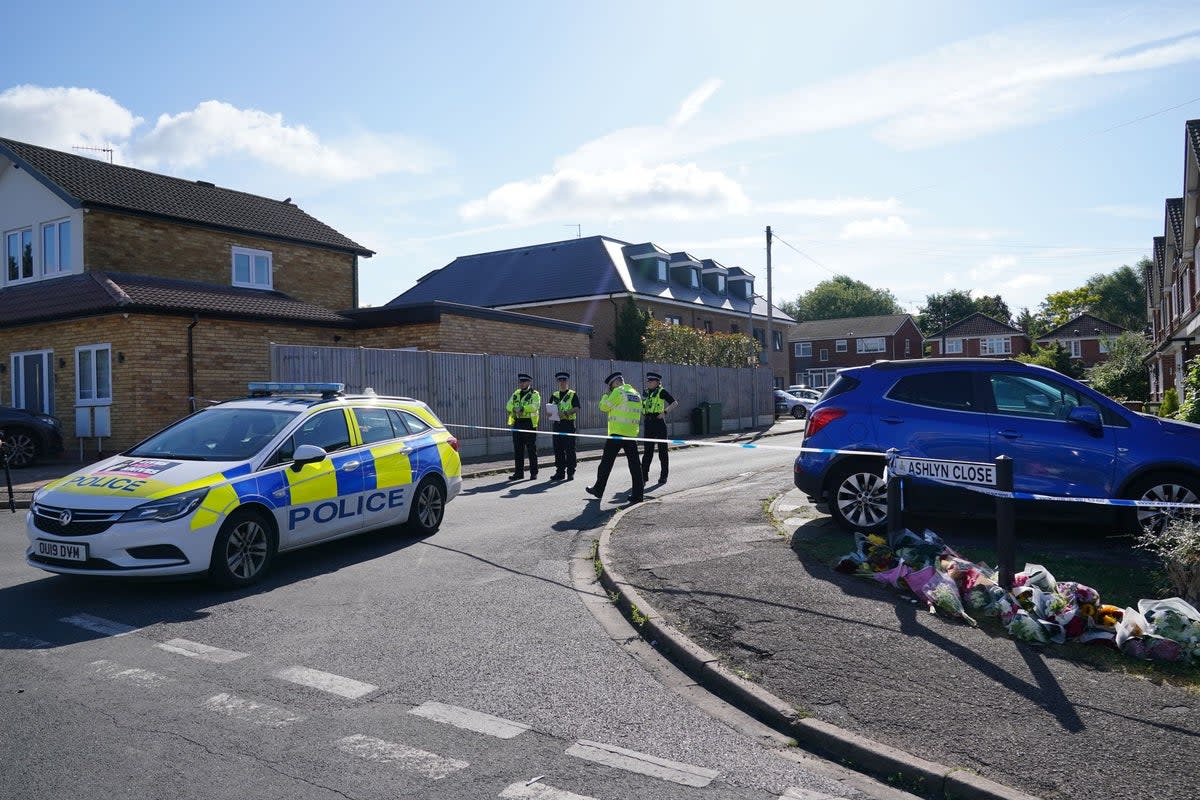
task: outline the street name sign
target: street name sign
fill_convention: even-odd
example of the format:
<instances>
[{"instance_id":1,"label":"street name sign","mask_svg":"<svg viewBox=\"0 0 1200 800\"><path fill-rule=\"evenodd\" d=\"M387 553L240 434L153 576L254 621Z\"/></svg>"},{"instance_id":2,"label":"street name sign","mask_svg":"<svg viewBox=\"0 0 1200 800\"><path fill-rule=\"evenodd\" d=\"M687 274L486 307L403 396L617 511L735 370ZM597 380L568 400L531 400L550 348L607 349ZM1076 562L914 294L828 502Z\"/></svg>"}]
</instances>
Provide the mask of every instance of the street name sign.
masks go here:
<instances>
[{"instance_id":1,"label":"street name sign","mask_svg":"<svg viewBox=\"0 0 1200 800\"><path fill-rule=\"evenodd\" d=\"M965 462L903 457L896 457L892 465L894 475L901 476L923 477L952 482L993 487L997 486L996 464L983 462Z\"/></svg>"}]
</instances>

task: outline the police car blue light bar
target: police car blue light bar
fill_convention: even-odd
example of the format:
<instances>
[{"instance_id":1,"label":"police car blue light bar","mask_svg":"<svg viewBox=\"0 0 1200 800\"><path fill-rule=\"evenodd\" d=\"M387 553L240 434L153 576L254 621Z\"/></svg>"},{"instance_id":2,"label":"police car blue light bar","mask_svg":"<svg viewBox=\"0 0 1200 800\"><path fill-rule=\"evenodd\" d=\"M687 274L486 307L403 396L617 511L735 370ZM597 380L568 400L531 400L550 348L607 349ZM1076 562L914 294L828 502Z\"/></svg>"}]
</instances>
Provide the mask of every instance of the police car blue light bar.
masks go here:
<instances>
[{"instance_id":1,"label":"police car blue light bar","mask_svg":"<svg viewBox=\"0 0 1200 800\"><path fill-rule=\"evenodd\" d=\"M337 394L343 394L346 384L334 382L314 382L310 383L300 382L249 382L248 388L251 395L307 394L318 394L322 395Z\"/></svg>"}]
</instances>

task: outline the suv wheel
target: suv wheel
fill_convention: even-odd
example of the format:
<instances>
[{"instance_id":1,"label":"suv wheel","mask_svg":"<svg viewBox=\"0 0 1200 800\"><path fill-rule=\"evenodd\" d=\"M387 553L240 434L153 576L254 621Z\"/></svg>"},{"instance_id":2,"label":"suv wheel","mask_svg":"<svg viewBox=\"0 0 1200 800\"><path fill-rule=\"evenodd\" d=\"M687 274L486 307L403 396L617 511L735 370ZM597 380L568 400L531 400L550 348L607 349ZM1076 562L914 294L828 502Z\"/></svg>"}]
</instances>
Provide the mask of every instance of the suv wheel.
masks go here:
<instances>
[{"instance_id":1,"label":"suv wheel","mask_svg":"<svg viewBox=\"0 0 1200 800\"><path fill-rule=\"evenodd\" d=\"M840 526L851 531L875 532L885 528L887 520L887 487L883 477L882 458L877 465L864 462L854 463L841 467L836 471L830 484L829 506L831 515Z\"/></svg>"},{"instance_id":2,"label":"suv wheel","mask_svg":"<svg viewBox=\"0 0 1200 800\"><path fill-rule=\"evenodd\" d=\"M40 457L40 446L38 440L26 430L11 428L3 432L4 451L8 454L8 463L10 467L19 468L33 464Z\"/></svg>"},{"instance_id":3,"label":"suv wheel","mask_svg":"<svg viewBox=\"0 0 1200 800\"><path fill-rule=\"evenodd\" d=\"M210 568L210 577L216 583L225 587L238 588L253 584L265 574L271 565L276 551L275 537L270 523L263 514L248 509L233 512L222 526L215 540Z\"/></svg>"},{"instance_id":4,"label":"suv wheel","mask_svg":"<svg viewBox=\"0 0 1200 800\"><path fill-rule=\"evenodd\" d=\"M1200 503L1200 483L1193 477L1184 475L1160 473L1145 477L1132 484L1125 495L1130 499L1152 502L1177 503ZM1138 507L1129 516L1129 526L1135 535L1145 533L1160 534L1172 520L1181 515L1178 509L1158 509Z\"/></svg>"},{"instance_id":5,"label":"suv wheel","mask_svg":"<svg viewBox=\"0 0 1200 800\"><path fill-rule=\"evenodd\" d=\"M445 488L439 479L433 476L427 476L420 482L412 499L412 505L407 523L408 529L415 534L423 536L431 535L437 531L443 519L446 501Z\"/></svg>"},{"instance_id":6,"label":"suv wheel","mask_svg":"<svg viewBox=\"0 0 1200 800\"><path fill-rule=\"evenodd\" d=\"M806 411L806 407L798 404L799 405L794 406L791 412L792 416L796 419L804 419L807 413Z\"/></svg>"}]
</instances>

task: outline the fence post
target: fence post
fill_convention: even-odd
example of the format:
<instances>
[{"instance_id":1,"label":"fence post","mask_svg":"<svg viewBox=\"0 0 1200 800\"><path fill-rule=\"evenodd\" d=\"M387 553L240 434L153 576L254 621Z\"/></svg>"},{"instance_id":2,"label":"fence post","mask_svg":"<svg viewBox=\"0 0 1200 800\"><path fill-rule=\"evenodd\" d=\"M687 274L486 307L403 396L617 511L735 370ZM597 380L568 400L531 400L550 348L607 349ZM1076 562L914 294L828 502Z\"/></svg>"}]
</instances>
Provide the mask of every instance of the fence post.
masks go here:
<instances>
[{"instance_id":1,"label":"fence post","mask_svg":"<svg viewBox=\"0 0 1200 800\"><path fill-rule=\"evenodd\" d=\"M885 468L887 491L887 527L889 544L894 543L898 534L904 530L903 517L903 479L896 475L892 467L899 451L894 448L887 450L887 462Z\"/></svg>"},{"instance_id":2,"label":"fence post","mask_svg":"<svg viewBox=\"0 0 1200 800\"><path fill-rule=\"evenodd\" d=\"M996 497L997 549L1000 584L1003 589L1012 591L1015 572L1015 500L1011 497ZM1013 460L1007 456L1000 456L995 459L996 469L997 489L1010 494L1014 489L1013 473Z\"/></svg>"}]
</instances>

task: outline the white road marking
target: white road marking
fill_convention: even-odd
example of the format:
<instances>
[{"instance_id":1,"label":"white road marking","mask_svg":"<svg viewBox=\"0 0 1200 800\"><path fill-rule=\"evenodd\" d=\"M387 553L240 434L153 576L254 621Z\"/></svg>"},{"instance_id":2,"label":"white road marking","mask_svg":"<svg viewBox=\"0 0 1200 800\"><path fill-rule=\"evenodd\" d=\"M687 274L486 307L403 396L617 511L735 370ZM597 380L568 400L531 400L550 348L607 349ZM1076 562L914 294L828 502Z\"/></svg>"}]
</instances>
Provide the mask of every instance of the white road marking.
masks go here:
<instances>
[{"instance_id":1,"label":"white road marking","mask_svg":"<svg viewBox=\"0 0 1200 800\"><path fill-rule=\"evenodd\" d=\"M227 693L221 693L207 699L203 704L204 708L256 724L279 728L304 719L303 715L298 715L281 708L243 698Z\"/></svg>"},{"instance_id":2,"label":"white road marking","mask_svg":"<svg viewBox=\"0 0 1200 800\"><path fill-rule=\"evenodd\" d=\"M439 722L480 733L504 739L512 738L530 729L530 726L469 709L430 701L407 712Z\"/></svg>"},{"instance_id":3,"label":"white road marking","mask_svg":"<svg viewBox=\"0 0 1200 800\"><path fill-rule=\"evenodd\" d=\"M540 783L529 784L515 783L506 787L498 797L508 800L597 800L591 797L577 794Z\"/></svg>"},{"instance_id":4,"label":"white road marking","mask_svg":"<svg viewBox=\"0 0 1200 800\"><path fill-rule=\"evenodd\" d=\"M715 770L663 759L612 745L592 741L580 740L566 750L566 754L578 758L692 787L705 787L720 773Z\"/></svg>"},{"instance_id":5,"label":"white road marking","mask_svg":"<svg viewBox=\"0 0 1200 800\"><path fill-rule=\"evenodd\" d=\"M244 658L249 654L214 647L184 639L176 638L163 643L156 643L155 647L170 652L215 663L224 664Z\"/></svg>"},{"instance_id":6,"label":"white road marking","mask_svg":"<svg viewBox=\"0 0 1200 800\"><path fill-rule=\"evenodd\" d=\"M836 796L795 787L788 787L778 800L844 800L844 796Z\"/></svg>"},{"instance_id":7,"label":"white road marking","mask_svg":"<svg viewBox=\"0 0 1200 800\"><path fill-rule=\"evenodd\" d=\"M470 763L457 759L445 757L426 751L368 736L358 734L343 738L337 742L338 748L344 752L371 761L395 764L405 771L416 773L434 780L442 779L457 771L468 767Z\"/></svg>"},{"instance_id":8,"label":"white road marking","mask_svg":"<svg viewBox=\"0 0 1200 800\"><path fill-rule=\"evenodd\" d=\"M294 666L285 668L274 673L277 678L351 699L356 699L378 690L377 686L323 671L300 666Z\"/></svg>"},{"instance_id":9,"label":"white road marking","mask_svg":"<svg viewBox=\"0 0 1200 800\"><path fill-rule=\"evenodd\" d=\"M172 681L169 677L152 671L139 668L129 667L102 659L94 661L89 664L100 675L117 680L126 680L146 686L158 686Z\"/></svg>"},{"instance_id":10,"label":"white road marking","mask_svg":"<svg viewBox=\"0 0 1200 800\"><path fill-rule=\"evenodd\" d=\"M45 655L45 650L53 646L51 642L13 632L4 631L0 633L0 642L8 643L20 648L29 650L38 651Z\"/></svg>"},{"instance_id":11,"label":"white road marking","mask_svg":"<svg viewBox=\"0 0 1200 800\"><path fill-rule=\"evenodd\" d=\"M122 636L137 630L137 628L88 614L77 614L67 617L61 618L60 621L78 627L108 636Z\"/></svg>"}]
</instances>

